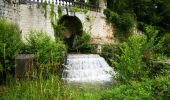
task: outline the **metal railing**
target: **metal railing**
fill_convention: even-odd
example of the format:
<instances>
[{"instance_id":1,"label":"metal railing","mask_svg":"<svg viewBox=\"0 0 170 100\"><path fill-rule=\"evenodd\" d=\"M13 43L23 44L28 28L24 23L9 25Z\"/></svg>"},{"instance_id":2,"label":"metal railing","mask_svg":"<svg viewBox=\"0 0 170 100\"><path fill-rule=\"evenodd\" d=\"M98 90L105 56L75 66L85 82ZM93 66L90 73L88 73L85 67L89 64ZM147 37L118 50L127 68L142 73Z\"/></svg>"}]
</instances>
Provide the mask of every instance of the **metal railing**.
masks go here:
<instances>
[{"instance_id":1,"label":"metal railing","mask_svg":"<svg viewBox=\"0 0 170 100\"><path fill-rule=\"evenodd\" d=\"M80 8L87 9L93 11L100 12L100 7L97 5L91 5L86 3L80 2L76 2L73 0L27 0L20 2L22 3L37 4L45 3L49 4L53 4L63 6L76 6Z\"/></svg>"}]
</instances>

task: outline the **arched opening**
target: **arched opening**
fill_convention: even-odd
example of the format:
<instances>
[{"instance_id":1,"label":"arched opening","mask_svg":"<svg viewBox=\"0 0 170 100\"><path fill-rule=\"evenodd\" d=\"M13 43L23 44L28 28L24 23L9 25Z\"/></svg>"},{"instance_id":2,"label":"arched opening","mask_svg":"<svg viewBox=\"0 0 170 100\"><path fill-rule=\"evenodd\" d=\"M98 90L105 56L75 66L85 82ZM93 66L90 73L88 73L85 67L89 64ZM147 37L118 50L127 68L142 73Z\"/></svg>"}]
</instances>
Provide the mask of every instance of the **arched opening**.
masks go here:
<instances>
[{"instance_id":1,"label":"arched opening","mask_svg":"<svg viewBox=\"0 0 170 100\"><path fill-rule=\"evenodd\" d=\"M59 22L61 24L64 26L64 39L66 43L69 47L70 48L72 48L74 44L74 41L77 36L81 36L83 32L83 26L79 18L75 16L71 16L65 15L63 16L62 16Z\"/></svg>"}]
</instances>

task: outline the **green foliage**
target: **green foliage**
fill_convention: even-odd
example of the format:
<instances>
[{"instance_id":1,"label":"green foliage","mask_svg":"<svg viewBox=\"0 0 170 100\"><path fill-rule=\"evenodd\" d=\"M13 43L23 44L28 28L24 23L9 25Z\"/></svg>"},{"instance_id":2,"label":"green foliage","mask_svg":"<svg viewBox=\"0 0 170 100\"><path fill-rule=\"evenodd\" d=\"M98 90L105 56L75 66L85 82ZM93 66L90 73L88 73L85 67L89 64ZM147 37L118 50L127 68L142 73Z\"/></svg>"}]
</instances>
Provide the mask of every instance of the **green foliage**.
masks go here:
<instances>
[{"instance_id":1,"label":"green foliage","mask_svg":"<svg viewBox=\"0 0 170 100\"><path fill-rule=\"evenodd\" d=\"M128 84L126 84L115 87L111 90L109 90L102 95L102 100L113 100L117 99L120 100L118 99L133 100L139 100L143 99L150 100L154 99L159 100L168 100L170 96L170 89L169 85L170 87L169 77L164 77L166 76L162 77L163 76L159 77L158 77L155 79L154 80L146 79L144 81L140 82L132 81Z\"/></svg>"},{"instance_id":2,"label":"green foliage","mask_svg":"<svg viewBox=\"0 0 170 100\"><path fill-rule=\"evenodd\" d=\"M107 8L111 10L115 9L114 8L114 4L113 6L114 0L107 0Z\"/></svg>"},{"instance_id":3,"label":"green foliage","mask_svg":"<svg viewBox=\"0 0 170 100\"><path fill-rule=\"evenodd\" d=\"M66 48L62 41L61 41L58 39L56 39L56 41L51 39L47 34L48 33L41 32L31 31L31 32L28 38L27 37L27 41L26 48L24 48L28 51L24 53L30 53L35 55L36 65L38 69L40 75L42 74L44 75L45 73L45 75L49 73L51 69L52 70L54 71L54 69L59 67L63 62L64 61L62 61L66 52Z\"/></svg>"},{"instance_id":4,"label":"green foliage","mask_svg":"<svg viewBox=\"0 0 170 100\"><path fill-rule=\"evenodd\" d=\"M170 69L170 67L167 65L163 63L166 62L168 59L168 57L162 54L156 54L154 55L153 55L148 59L146 63L147 67L147 70L150 72L148 74L150 78L154 78L159 76L162 75L169 75L166 73L169 73Z\"/></svg>"},{"instance_id":5,"label":"green foliage","mask_svg":"<svg viewBox=\"0 0 170 100\"><path fill-rule=\"evenodd\" d=\"M118 24L118 23L120 19L119 20L120 17L118 13L117 15L117 13L110 10L111 9L106 9L105 8L104 13L109 21L114 22L112 23Z\"/></svg>"},{"instance_id":6,"label":"green foliage","mask_svg":"<svg viewBox=\"0 0 170 100\"><path fill-rule=\"evenodd\" d=\"M55 20L56 16L54 9L55 5L54 4L50 4L50 19L51 23L55 23L54 20L55 22L54 18Z\"/></svg>"},{"instance_id":7,"label":"green foliage","mask_svg":"<svg viewBox=\"0 0 170 100\"><path fill-rule=\"evenodd\" d=\"M62 10L61 6L58 6L58 17L57 17L55 12L54 9L54 4L51 4L50 7L50 20L54 30L55 35L54 33L56 40L58 38L63 39L64 38L64 34L63 33L65 29L63 25L62 26L60 22L59 22L62 16Z\"/></svg>"},{"instance_id":8,"label":"green foliage","mask_svg":"<svg viewBox=\"0 0 170 100\"><path fill-rule=\"evenodd\" d=\"M126 39L130 34L131 31L135 24L135 19L133 15L129 13L124 13L121 15L119 15L119 14L108 9L107 8L104 12L104 13L106 16L109 22L111 22L115 27L116 25L117 31L116 37L117 37L122 40Z\"/></svg>"},{"instance_id":9,"label":"green foliage","mask_svg":"<svg viewBox=\"0 0 170 100\"><path fill-rule=\"evenodd\" d=\"M169 0L107 0L107 8L121 15L121 14L126 13L133 14L133 12L136 16L136 19L141 22L142 22L155 26L161 30L161 31L165 32L169 32L170 30L170 14L169 16L170 10L170 4ZM160 34L165 34L163 33L162 33Z\"/></svg>"},{"instance_id":10,"label":"green foliage","mask_svg":"<svg viewBox=\"0 0 170 100\"><path fill-rule=\"evenodd\" d=\"M146 81L148 82L144 84L137 82L134 81L129 84L121 85L116 87L111 90L108 91L102 95L102 100L116 100L114 99L119 100L138 100L145 99L150 100L152 98L151 95L151 90L150 81Z\"/></svg>"},{"instance_id":11,"label":"green foliage","mask_svg":"<svg viewBox=\"0 0 170 100\"><path fill-rule=\"evenodd\" d=\"M162 70L166 67L164 65L162 66L154 66L153 63L155 61L160 61L164 59L164 60L167 59L168 59L165 55L161 55L165 53L162 51L169 47L165 46L163 48L163 43L162 39L159 39L158 36L158 32L159 32L156 28L149 25L145 25L143 28L143 31L144 33L147 37L147 41L145 45L143 47L143 61L147 67L146 68L146 69L148 72L149 77L155 77L160 75Z\"/></svg>"},{"instance_id":12,"label":"green foliage","mask_svg":"<svg viewBox=\"0 0 170 100\"><path fill-rule=\"evenodd\" d=\"M157 38L158 34L158 30L156 30L153 26L147 25L144 27L143 33L146 35L147 39L147 44L146 42L143 52L144 50L144 56L146 60L151 56L155 54L154 53L156 49L162 49L158 46L157 45L158 39Z\"/></svg>"},{"instance_id":13,"label":"green foliage","mask_svg":"<svg viewBox=\"0 0 170 100\"><path fill-rule=\"evenodd\" d=\"M159 49L157 51L164 54L168 56L170 56L170 33L169 35L168 33L164 35L160 40L157 46L158 46Z\"/></svg>"},{"instance_id":14,"label":"green foliage","mask_svg":"<svg viewBox=\"0 0 170 100\"><path fill-rule=\"evenodd\" d=\"M41 0L41 7L43 8L44 12L44 17L47 18L47 5L48 5L47 1L43 2Z\"/></svg>"},{"instance_id":15,"label":"green foliage","mask_svg":"<svg viewBox=\"0 0 170 100\"><path fill-rule=\"evenodd\" d=\"M74 11L74 15L76 12L83 12L85 15L88 11L88 9L82 8L84 9L77 7L79 6L75 6L71 7L68 7L69 10Z\"/></svg>"},{"instance_id":16,"label":"green foliage","mask_svg":"<svg viewBox=\"0 0 170 100\"><path fill-rule=\"evenodd\" d=\"M169 30L167 25L169 24L169 20L168 15L169 17L168 13L170 12L170 7L169 9L170 2L167 0L154 0L156 1L150 0L137 0L139 1L133 0L129 0L131 1L131 5L136 15L138 20L146 23L155 25L159 27L161 27L165 29ZM166 18L166 22L165 20Z\"/></svg>"},{"instance_id":17,"label":"green foliage","mask_svg":"<svg viewBox=\"0 0 170 100\"><path fill-rule=\"evenodd\" d=\"M58 23L59 24L53 24L53 28L55 33L55 38L60 38L62 40L64 38L64 34L63 34L65 30L65 27L62 25Z\"/></svg>"},{"instance_id":18,"label":"green foliage","mask_svg":"<svg viewBox=\"0 0 170 100\"><path fill-rule=\"evenodd\" d=\"M1 74L3 70L5 73L5 74L10 71L15 67L14 64L15 66L14 62L15 58L18 54L21 46L20 44L21 44L20 36L20 32L16 25L12 23L7 22L6 20L0 19L0 62L1 70L0 72ZM5 78L5 76L2 77ZM1 77L0 77L1 79L3 78Z\"/></svg>"},{"instance_id":19,"label":"green foliage","mask_svg":"<svg viewBox=\"0 0 170 100\"><path fill-rule=\"evenodd\" d=\"M119 84L119 85L114 87L110 90L109 90L102 95L102 100L107 100L124 99L128 100L139 99L145 99L149 100L153 99L160 100L168 100L170 96L170 78L170 65L169 67L167 64L166 69L162 70L161 68L160 70L162 74L158 74L160 75L154 78L155 79L145 78L144 76L140 76L143 78L142 81L130 81L127 83L123 84Z\"/></svg>"},{"instance_id":20,"label":"green foliage","mask_svg":"<svg viewBox=\"0 0 170 100\"><path fill-rule=\"evenodd\" d=\"M165 61L165 56L158 54L162 52L157 52L165 49L162 49L167 47L164 47L162 39L160 40L157 38L158 34L158 30L156 30L156 28L149 25L145 25L144 27L143 25L143 35L136 35L129 37L129 39L125 42L117 47L111 45L107 46L107 45L103 47L102 54L101 54L109 63L111 62L112 64L118 72L119 79L124 82L132 80L138 80L138 81L142 80L142 78L146 77L150 76L149 77L153 78L160 75L162 70L166 69L166 67L164 66L159 66L161 67L155 66L153 64L154 61L158 61L163 58L164 58ZM167 43L168 45L168 42L164 42Z\"/></svg>"},{"instance_id":21,"label":"green foliage","mask_svg":"<svg viewBox=\"0 0 170 100\"><path fill-rule=\"evenodd\" d=\"M136 35L129 37L129 39L121 45L121 54L118 55L118 59L112 59L113 64L118 72L120 76L121 75L122 75L122 79L127 81L128 80L140 80L144 77L148 77L149 74L149 77L154 77L160 74L161 70L165 68L163 67L156 68L158 67L153 65L153 61L157 61L160 60L156 58L164 57L157 53L158 50L162 50L162 45L157 38L158 32L154 27L148 25L146 26L145 26L143 30L145 35Z\"/></svg>"},{"instance_id":22,"label":"green foliage","mask_svg":"<svg viewBox=\"0 0 170 100\"><path fill-rule=\"evenodd\" d=\"M144 23L140 23L139 25L139 29L143 31L143 35L144 33L147 37L147 44L146 44L144 49L145 53L144 55L147 61L149 57L157 53L164 54L168 55L168 48L169 48L168 44L170 43L169 40L169 34L167 34L162 37L160 36L160 32L157 28L150 25L148 25Z\"/></svg>"},{"instance_id":23,"label":"green foliage","mask_svg":"<svg viewBox=\"0 0 170 100\"><path fill-rule=\"evenodd\" d=\"M91 44L90 45L90 40L91 38L89 34L88 33L84 31L82 35L79 36L79 35L76 36L74 41L73 46L71 49L71 51L75 51L85 53L89 53L93 51L93 48Z\"/></svg>"},{"instance_id":24,"label":"green foliage","mask_svg":"<svg viewBox=\"0 0 170 100\"><path fill-rule=\"evenodd\" d=\"M105 58L107 62L111 65L113 60L117 61L116 60L118 59L118 55L120 55L120 44L104 44L106 45L102 45L102 49L101 56Z\"/></svg>"},{"instance_id":25,"label":"green foliage","mask_svg":"<svg viewBox=\"0 0 170 100\"><path fill-rule=\"evenodd\" d=\"M121 49L120 47L121 51L121 55L118 57L118 61L112 63L115 64L115 67L122 79L126 81L129 80L129 81L132 80L141 80L142 77L146 75L147 72L144 69L145 66L144 66L142 62L143 54L142 49L143 51L143 45L147 44L146 43L146 36L143 35L139 36L136 35L129 37L128 41L123 43Z\"/></svg>"},{"instance_id":26,"label":"green foliage","mask_svg":"<svg viewBox=\"0 0 170 100\"><path fill-rule=\"evenodd\" d=\"M165 61L169 58L162 54L158 54L161 53L156 51L163 49L165 45L164 46L163 38L159 40L158 36L158 32L159 32L156 28L148 25L145 25L142 27L143 33L142 35L136 35L129 37L129 39L120 46L120 52L117 52L118 56L115 58L119 58L114 60L115 56L116 55L110 57L107 54L105 58L109 57L114 67L117 72L118 80L116 81L121 82L116 86L111 89L113 90L109 90L101 96L103 100L126 99L128 100L139 99L149 99L168 100L170 96L170 87L169 89L170 81L170 66L165 64L163 61ZM106 51L114 52L114 49L109 49L105 48L105 52ZM162 61L162 63L158 64L154 64L158 61ZM164 42L167 43L169 42Z\"/></svg>"},{"instance_id":27,"label":"green foliage","mask_svg":"<svg viewBox=\"0 0 170 100\"><path fill-rule=\"evenodd\" d=\"M59 20L62 16L62 7L60 6L58 6L58 18Z\"/></svg>"},{"instance_id":28,"label":"green foliage","mask_svg":"<svg viewBox=\"0 0 170 100\"><path fill-rule=\"evenodd\" d=\"M107 0L107 5L108 3L107 8L108 8L113 11L119 14L121 14L127 12L128 12L129 8L129 1L127 0Z\"/></svg>"},{"instance_id":29,"label":"green foliage","mask_svg":"<svg viewBox=\"0 0 170 100\"><path fill-rule=\"evenodd\" d=\"M99 0L89 0L89 4L94 5L95 5L99 4Z\"/></svg>"},{"instance_id":30,"label":"green foliage","mask_svg":"<svg viewBox=\"0 0 170 100\"><path fill-rule=\"evenodd\" d=\"M170 74L167 76L163 76L157 77L153 82L153 83L152 87L153 85L152 90L152 95L155 99L160 100L168 100L170 97L170 90L169 92L170 88L170 80L169 82L170 78L170 75L169 77ZM170 72L170 69L169 70Z\"/></svg>"}]
</instances>

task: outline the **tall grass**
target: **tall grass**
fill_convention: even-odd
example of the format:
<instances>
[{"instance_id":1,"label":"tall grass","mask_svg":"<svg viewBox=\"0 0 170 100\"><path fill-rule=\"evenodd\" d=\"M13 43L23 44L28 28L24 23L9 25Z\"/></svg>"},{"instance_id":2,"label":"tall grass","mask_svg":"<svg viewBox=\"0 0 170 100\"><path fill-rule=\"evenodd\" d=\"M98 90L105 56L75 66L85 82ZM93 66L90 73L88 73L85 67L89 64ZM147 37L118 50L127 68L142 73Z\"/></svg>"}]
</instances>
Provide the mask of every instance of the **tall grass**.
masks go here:
<instances>
[{"instance_id":1,"label":"tall grass","mask_svg":"<svg viewBox=\"0 0 170 100\"><path fill-rule=\"evenodd\" d=\"M54 76L51 76L50 78L46 80L42 79L29 81L23 81L13 84L12 84L7 87L6 88L4 92L1 92L0 97L1 100L99 100L100 98L101 93L105 92L104 91L103 89L99 88L89 88L72 86L64 84L60 81L58 77Z\"/></svg>"}]
</instances>

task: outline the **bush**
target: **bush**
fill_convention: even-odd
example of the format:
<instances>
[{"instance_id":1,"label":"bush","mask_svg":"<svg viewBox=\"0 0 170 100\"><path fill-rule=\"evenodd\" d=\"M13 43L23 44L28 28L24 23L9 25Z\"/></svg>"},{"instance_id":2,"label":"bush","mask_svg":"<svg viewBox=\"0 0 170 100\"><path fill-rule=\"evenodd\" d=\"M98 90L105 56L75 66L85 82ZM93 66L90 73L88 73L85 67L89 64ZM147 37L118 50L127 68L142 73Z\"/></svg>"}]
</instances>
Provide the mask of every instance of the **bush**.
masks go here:
<instances>
[{"instance_id":1,"label":"bush","mask_svg":"<svg viewBox=\"0 0 170 100\"><path fill-rule=\"evenodd\" d=\"M121 99L130 100L139 100L143 99L150 100L154 99L157 100L168 100L170 97L170 86L169 77L164 76L160 76L155 79L151 80L149 79L145 79L145 80L141 82L137 82L133 81L129 82L129 84L126 84L115 87L113 89L109 90L103 94L101 98L103 99L101 100L118 100L116 99L120 100L119 99L123 100Z\"/></svg>"},{"instance_id":2,"label":"bush","mask_svg":"<svg viewBox=\"0 0 170 100\"><path fill-rule=\"evenodd\" d=\"M142 29L144 34L145 34L147 38L147 42L146 43L143 47L143 61L147 67L146 68L146 69L148 72L149 77L152 77L153 78L160 75L162 70L166 67L164 65L158 66L158 65L156 66L152 63L155 61L165 60L168 59L164 54L163 50L166 50L163 48L168 48L167 43L166 46L162 44L164 44L163 40L162 42L163 38L161 40L160 38L158 34L159 32L155 27L145 24L143 25L143 29Z\"/></svg>"},{"instance_id":3,"label":"bush","mask_svg":"<svg viewBox=\"0 0 170 100\"><path fill-rule=\"evenodd\" d=\"M141 80L144 76L148 77L148 75L153 78L161 74L161 69L162 71L165 67L164 66L160 67L155 66L153 65L153 61L158 61L157 57L159 58L164 56L160 54L159 54L158 50L163 50L163 49L165 45L161 45L165 42L159 41L158 37L158 30L157 30L153 27L145 24L145 26L143 26L143 31L145 35L136 35L129 37L129 39L120 46L120 52L115 52L114 49L109 49L114 47L112 47L103 48L107 50L104 50L108 52L112 55L108 55L104 54L105 58L112 62L112 64L121 76L120 79L127 80ZM115 58L116 53L117 55ZM114 51L115 53L113 53Z\"/></svg>"},{"instance_id":4,"label":"bush","mask_svg":"<svg viewBox=\"0 0 170 100\"><path fill-rule=\"evenodd\" d=\"M170 80L169 82L170 78L169 74L170 76L170 73L166 76L162 76L158 77L153 81L153 83L152 87L153 85L152 90L152 96L157 100L168 100L170 97ZM168 70L170 71L170 69Z\"/></svg>"},{"instance_id":5,"label":"bush","mask_svg":"<svg viewBox=\"0 0 170 100\"><path fill-rule=\"evenodd\" d=\"M66 51L66 48L63 42L58 39L56 39L56 41L51 39L47 34L48 33L45 33L41 31L42 32L31 31L31 32L28 38L27 39L27 43L25 47L26 47L25 50L23 49L22 53L31 53L35 55L36 64L38 68L38 71L40 71L39 75L40 74L44 73L44 75L49 73L49 71L50 69L55 70L53 69L59 67L62 62L63 64L63 59L65 55Z\"/></svg>"},{"instance_id":6,"label":"bush","mask_svg":"<svg viewBox=\"0 0 170 100\"><path fill-rule=\"evenodd\" d=\"M150 25L145 24L143 28L143 34L145 34L147 38L147 40L145 41L147 41L144 47L143 46L144 58L147 63L147 59L148 61L152 55L156 54L156 52L154 52L158 49L162 49L158 46L158 40L159 42L158 37L158 32L160 32L156 29L154 29L156 28Z\"/></svg>"},{"instance_id":7,"label":"bush","mask_svg":"<svg viewBox=\"0 0 170 100\"><path fill-rule=\"evenodd\" d=\"M110 90L109 90L102 95L102 100L106 100L123 99L133 100L140 99L145 99L149 100L153 99L160 100L168 100L170 97L170 79L170 69L168 65L167 66L166 73L165 70L160 70L162 74L163 73L165 74L160 75L153 79L147 78L143 78L141 82L133 81L129 81L129 82L124 84L120 84L114 87Z\"/></svg>"},{"instance_id":8,"label":"bush","mask_svg":"<svg viewBox=\"0 0 170 100\"><path fill-rule=\"evenodd\" d=\"M94 51L93 48L93 47L90 43L90 39L91 39L90 35L88 33L84 31L82 35L75 35L75 39L74 39L72 48L70 48L70 51L75 51L85 53L89 53L93 51Z\"/></svg>"},{"instance_id":9,"label":"bush","mask_svg":"<svg viewBox=\"0 0 170 100\"><path fill-rule=\"evenodd\" d=\"M9 72L10 72L14 69L15 65L14 62L15 58L18 54L20 49L21 43L20 36L20 32L16 25L12 23L7 22L6 20L0 19L0 64L1 68L0 72L2 76L0 76L0 79L6 78L6 74ZM3 71L3 76L2 74Z\"/></svg>"},{"instance_id":10,"label":"bush","mask_svg":"<svg viewBox=\"0 0 170 100\"><path fill-rule=\"evenodd\" d=\"M102 45L102 49L101 56L105 58L107 62L111 65L113 63L111 63L114 59L116 61L118 59L118 55L120 55L120 44L104 44L106 45Z\"/></svg>"},{"instance_id":11,"label":"bush","mask_svg":"<svg viewBox=\"0 0 170 100\"><path fill-rule=\"evenodd\" d=\"M145 72L144 67L145 67L142 61L143 55L143 51L142 53L143 47L144 44L145 46L146 42L146 36L143 35L139 36L136 35L129 37L128 41L123 43L121 49L120 47L121 51L121 56L120 54L117 61L113 61L113 65L115 65L115 68L118 72L120 76L120 78L124 80L124 81L137 80L141 80L141 78L145 76L147 72Z\"/></svg>"},{"instance_id":12,"label":"bush","mask_svg":"<svg viewBox=\"0 0 170 100\"><path fill-rule=\"evenodd\" d=\"M121 85L114 88L106 92L102 95L102 100L138 100L145 99L150 100L152 98L151 89L151 81L147 81L147 83L143 83L132 81L134 82L132 82L129 84Z\"/></svg>"},{"instance_id":13,"label":"bush","mask_svg":"<svg viewBox=\"0 0 170 100\"><path fill-rule=\"evenodd\" d=\"M159 45L159 49L157 51L164 54L168 56L170 56L170 34L168 33L164 35L160 40L158 44Z\"/></svg>"}]
</instances>

